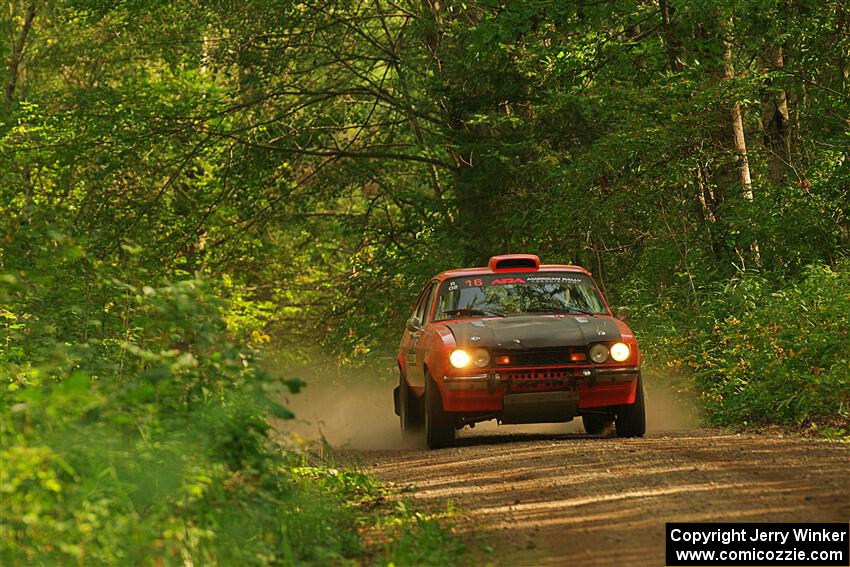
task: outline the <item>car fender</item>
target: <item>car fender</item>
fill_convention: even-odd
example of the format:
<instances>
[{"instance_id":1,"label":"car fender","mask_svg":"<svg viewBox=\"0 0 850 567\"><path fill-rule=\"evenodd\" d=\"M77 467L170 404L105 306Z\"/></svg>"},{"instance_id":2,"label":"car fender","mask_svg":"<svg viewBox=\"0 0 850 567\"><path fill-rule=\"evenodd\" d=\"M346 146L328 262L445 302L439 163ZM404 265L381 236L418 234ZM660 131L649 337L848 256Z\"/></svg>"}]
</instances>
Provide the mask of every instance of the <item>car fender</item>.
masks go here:
<instances>
[{"instance_id":1,"label":"car fender","mask_svg":"<svg viewBox=\"0 0 850 567\"><path fill-rule=\"evenodd\" d=\"M405 366L405 360L404 355L401 351L397 358L397 363L400 375L402 376L405 381L407 381L407 374Z\"/></svg>"},{"instance_id":2,"label":"car fender","mask_svg":"<svg viewBox=\"0 0 850 567\"><path fill-rule=\"evenodd\" d=\"M426 354L423 361L423 370L436 380L439 386L442 382L442 378L446 375L449 369L449 354L457 345L453 334L446 325L438 324L429 328L427 338L423 336L423 341L427 341L423 346L425 350ZM424 381L422 385L422 390L417 392L419 394L424 394Z\"/></svg>"}]
</instances>

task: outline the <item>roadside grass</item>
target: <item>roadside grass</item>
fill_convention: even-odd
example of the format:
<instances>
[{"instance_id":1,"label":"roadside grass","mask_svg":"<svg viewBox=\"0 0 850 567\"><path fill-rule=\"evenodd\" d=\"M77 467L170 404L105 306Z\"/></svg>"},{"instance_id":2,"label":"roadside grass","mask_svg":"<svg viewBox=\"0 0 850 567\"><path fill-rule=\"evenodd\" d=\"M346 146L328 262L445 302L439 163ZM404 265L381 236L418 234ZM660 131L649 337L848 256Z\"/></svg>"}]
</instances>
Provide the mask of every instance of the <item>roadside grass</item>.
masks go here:
<instances>
[{"instance_id":1,"label":"roadside grass","mask_svg":"<svg viewBox=\"0 0 850 567\"><path fill-rule=\"evenodd\" d=\"M466 547L448 530L440 518L430 517L417 513L413 515L413 521L407 519L395 537L385 544L384 555L376 559L375 564L388 567L397 566L433 566L469 564L465 560L467 552Z\"/></svg>"},{"instance_id":2,"label":"roadside grass","mask_svg":"<svg viewBox=\"0 0 850 567\"><path fill-rule=\"evenodd\" d=\"M379 377L391 374L391 369L376 366L360 367L347 366L314 352L299 359L287 351L271 350L264 361L268 371L282 379L298 376L305 386L303 391L293 398L277 400L293 409L295 420L271 419L275 432L271 437L282 449L298 456L300 462L289 471L336 498L340 513L352 515L349 527L358 539L360 548L355 559L358 564L380 567L483 565L489 562L486 547L474 541L468 544L453 533L453 526L461 514L450 505L438 511L423 511L390 484L385 483L365 471L362 456L348 435L361 440L368 438L367 446L374 449L398 446L397 418L392 414L391 393L393 385ZM388 415L363 417L364 409L386 411ZM340 400L338 393L344 386L346 400ZM387 421L392 422L392 431L385 431ZM374 408L379 403L386 402L386 407Z\"/></svg>"},{"instance_id":3,"label":"roadside grass","mask_svg":"<svg viewBox=\"0 0 850 567\"><path fill-rule=\"evenodd\" d=\"M359 564L379 567L448 566L469 564L470 555L466 545L451 532L452 522L455 512L450 506L443 512L431 514L416 510L406 499L395 497L391 487L360 470L352 467L336 467L325 464L297 466L291 469L292 474L308 481L323 492L333 494L337 501L338 510L326 509L324 513L332 515L349 515L351 519L348 525L351 534L359 543L357 556L350 558Z\"/></svg>"}]
</instances>

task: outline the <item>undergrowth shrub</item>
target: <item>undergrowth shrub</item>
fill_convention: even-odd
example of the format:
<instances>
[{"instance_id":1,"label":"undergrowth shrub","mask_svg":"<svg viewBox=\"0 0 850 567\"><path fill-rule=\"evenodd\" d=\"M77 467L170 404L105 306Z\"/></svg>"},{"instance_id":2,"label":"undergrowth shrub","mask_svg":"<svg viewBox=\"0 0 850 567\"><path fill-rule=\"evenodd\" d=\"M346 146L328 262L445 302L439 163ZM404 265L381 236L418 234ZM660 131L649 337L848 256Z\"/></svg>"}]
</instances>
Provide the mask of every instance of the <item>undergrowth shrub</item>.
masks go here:
<instances>
[{"instance_id":1,"label":"undergrowth shrub","mask_svg":"<svg viewBox=\"0 0 850 567\"><path fill-rule=\"evenodd\" d=\"M301 382L274 380L262 370L253 351L237 344L224 322L228 305L219 299L214 283L198 278L159 282L132 263L132 247L123 268L100 265L62 235L41 233L22 243L14 261L6 255L0 286L0 564L255 565L325 563L356 555L360 548L351 511L343 506L345 495L316 486L292 470L303 462L300 455L282 452L270 442L267 416L290 417L288 410L273 401L282 392L297 392Z\"/></svg>"},{"instance_id":2,"label":"undergrowth shrub","mask_svg":"<svg viewBox=\"0 0 850 567\"><path fill-rule=\"evenodd\" d=\"M751 273L742 275L725 284L714 284L701 289L699 305L674 307L669 298L644 307L636 316L639 337L644 338L649 361L653 364L691 372L704 402L707 416L713 423L736 426L745 425L827 423L846 434L850 420L850 270L846 265L835 270L824 266L809 266L798 279L771 285L766 279Z\"/></svg>"},{"instance_id":3,"label":"undergrowth shrub","mask_svg":"<svg viewBox=\"0 0 850 567\"><path fill-rule=\"evenodd\" d=\"M30 227L0 248L0 565L258 565L347 565L370 558L382 564L409 565L430 554L446 565L462 563L462 545L433 518L383 510L388 490L362 471L333 468L304 451L282 448L271 433L268 417L289 418L292 412L275 401L302 388L300 379L277 380L265 370L254 347L269 342L263 331L270 305L253 305L231 280L219 282L179 273L170 281L148 272L139 260L140 248L129 245L121 247L122 262L107 263L90 257L69 238L51 229ZM361 530L380 530L383 525L393 526L376 551L363 549Z\"/></svg>"}]
</instances>

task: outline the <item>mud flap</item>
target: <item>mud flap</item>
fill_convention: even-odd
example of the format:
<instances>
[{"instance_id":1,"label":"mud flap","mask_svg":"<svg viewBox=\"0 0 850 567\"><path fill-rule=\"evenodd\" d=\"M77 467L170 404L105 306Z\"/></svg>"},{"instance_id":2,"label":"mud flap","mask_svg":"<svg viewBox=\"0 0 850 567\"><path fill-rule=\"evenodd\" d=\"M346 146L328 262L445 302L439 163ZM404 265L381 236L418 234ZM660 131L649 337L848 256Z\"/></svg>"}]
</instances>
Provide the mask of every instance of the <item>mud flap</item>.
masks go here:
<instances>
[{"instance_id":1,"label":"mud flap","mask_svg":"<svg viewBox=\"0 0 850 567\"><path fill-rule=\"evenodd\" d=\"M571 421L578 413L579 394L575 391L548 392L509 394L504 396L504 408L500 421L507 424L540 423L554 423Z\"/></svg>"},{"instance_id":2,"label":"mud flap","mask_svg":"<svg viewBox=\"0 0 850 567\"><path fill-rule=\"evenodd\" d=\"M394 409L395 415L400 416L400 386L394 387L393 393Z\"/></svg>"}]
</instances>

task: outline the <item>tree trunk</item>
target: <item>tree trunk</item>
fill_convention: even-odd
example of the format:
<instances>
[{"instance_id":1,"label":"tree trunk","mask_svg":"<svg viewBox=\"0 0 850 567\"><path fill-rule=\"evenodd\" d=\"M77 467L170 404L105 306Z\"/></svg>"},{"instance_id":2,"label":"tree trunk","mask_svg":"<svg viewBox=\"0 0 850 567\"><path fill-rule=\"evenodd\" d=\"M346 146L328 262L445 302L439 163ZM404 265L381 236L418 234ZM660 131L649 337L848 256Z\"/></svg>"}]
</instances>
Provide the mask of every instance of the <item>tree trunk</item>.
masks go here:
<instances>
[{"instance_id":1,"label":"tree trunk","mask_svg":"<svg viewBox=\"0 0 850 567\"><path fill-rule=\"evenodd\" d=\"M659 0L659 9L661 13L665 46L671 71L675 73L682 71L684 66L681 56L682 48L681 42L678 41L675 33L672 27L670 15L671 9L667 0Z\"/></svg>"},{"instance_id":2,"label":"tree trunk","mask_svg":"<svg viewBox=\"0 0 850 567\"><path fill-rule=\"evenodd\" d=\"M761 119L764 136L764 144L767 155L769 179L776 184L781 183L784 179L788 170L791 166L792 153L791 148L791 129L788 99L784 88L776 90L770 89L771 81L767 81L767 90L762 94L762 115ZM765 54L766 66L769 71L780 71L784 66L783 52L781 46L768 46Z\"/></svg>"},{"instance_id":3,"label":"tree trunk","mask_svg":"<svg viewBox=\"0 0 850 567\"><path fill-rule=\"evenodd\" d=\"M737 180L740 187L740 195L746 201L752 203L754 198L743 119L743 110L739 102L735 101L727 112L726 128L731 128L732 148L736 157ZM732 26L731 20L721 20L719 24L720 38L722 42L722 79L728 82L736 77L733 61L732 44L730 37ZM749 258L755 266L760 266L761 262L760 246L756 240L749 245ZM735 245L735 255L741 259L742 268L745 268L745 257L740 247Z\"/></svg>"},{"instance_id":4,"label":"tree trunk","mask_svg":"<svg viewBox=\"0 0 850 567\"><path fill-rule=\"evenodd\" d=\"M15 91L17 86L20 73L20 69L27 40L37 13L37 8L35 2L30 2L27 6L22 27L13 46L8 71L8 77L5 89L4 107L6 114L11 113L15 96Z\"/></svg>"},{"instance_id":5,"label":"tree trunk","mask_svg":"<svg viewBox=\"0 0 850 567\"><path fill-rule=\"evenodd\" d=\"M747 153L746 139L743 124L743 115L741 107L739 103L735 102L731 109L732 127L732 132L735 151L737 155L738 175L743 197L749 201L753 201L752 183ZM734 78L735 74L733 65L731 44L725 37L723 42L724 48L723 56L724 68L724 79L727 80Z\"/></svg>"},{"instance_id":6,"label":"tree trunk","mask_svg":"<svg viewBox=\"0 0 850 567\"><path fill-rule=\"evenodd\" d=\"M504 176L497 174L501 164L484 154L473 153L482 146L481 139L487 136L487 132L473 132L464 120L466 101L461 102L464 96L463 89L455 90L456 98L446 97L444 92L452 92L455 79L444 65L443 56L444 28L452 24L454 19L462 18L471 27L478 23L479 15L470 8L446 10L441 0L421 0L422 20L422 40L432 62L434 77L445 87L435 97L446 128L446 136L453 142L446 144L446 150L457 166L454 172L454 186L456 213L452 227L455 232L454 238L465 262L475 265L483 262L497 250L503 250L498 231L481 230L481 226L498 226L500 221L497 207L488 207L487 203L496 202L503 189L501 181Z\"/></svg>"}]
</instances>

